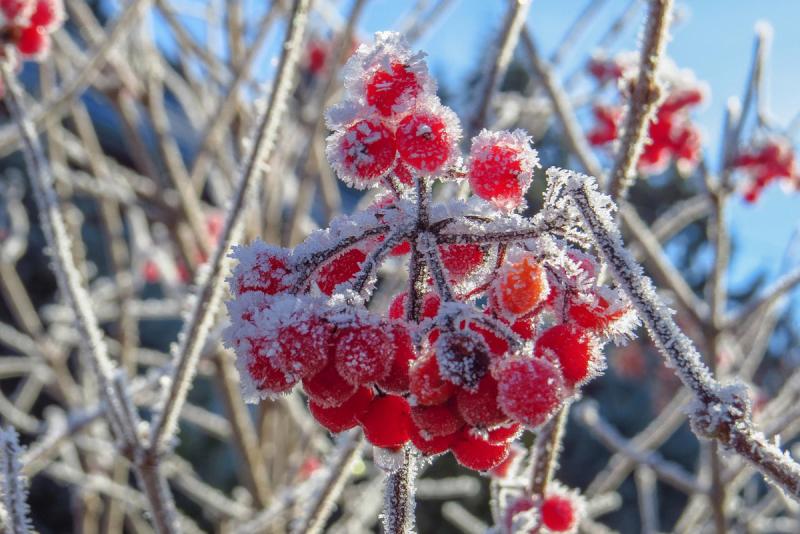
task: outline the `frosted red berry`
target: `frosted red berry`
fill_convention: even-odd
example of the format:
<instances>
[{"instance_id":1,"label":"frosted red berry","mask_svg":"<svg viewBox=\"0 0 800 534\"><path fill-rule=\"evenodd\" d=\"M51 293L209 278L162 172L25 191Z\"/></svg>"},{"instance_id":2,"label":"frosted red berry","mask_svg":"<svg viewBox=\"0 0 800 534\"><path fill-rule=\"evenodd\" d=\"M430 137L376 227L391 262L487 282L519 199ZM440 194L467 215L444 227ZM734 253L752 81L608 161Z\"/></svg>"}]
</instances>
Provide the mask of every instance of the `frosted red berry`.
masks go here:
<instances>
[{"instance_id":1,"label":"frosted red berry","mask_svg":"<svg viewBox=\"0 0 800 534\"><path fill-rule=\"evenodd\" d=\"M389 70L378 68L366 84L365 89L367 103L375 107L382 116L390 116L397 112L399 107L408 107L406 106L398 106L414 98L419 94L421 87L416 74L406 65L399 63L393 63Z\"/></svg>"},{"instance_id":2,"label":"frosted red berry","mask_svg":"<svg viewBox=\"0 0 800 534\"><path fill-rule=\"evenodd\" d=\"M283 327L278 330L276 342L278 347L275 353L275 365L286 373L303 378L312 376L322 370L327 363L331 328L328 323L317 317L311 317Z\"/></svg>"},{"instance_id":3,"label":"frosted red berry","mask_svg":"<svg viewBox=\"0 0 800 534\"><path fill-rule=\"evenodd\" d=\"M361 250L357 248L353 248L338 256L325 265L319 270L316 280L317 285L322 292L327 295L331 295L337 286L341 284L349 281L359 273L362 263L366 258L366 254Z\"/></svg>"},{"instance_id":4,"label":"frosted red berry","mask_svg":"<svg viewBox=\"0 0 800 534\"><path fill-rule=\"evenodd\" d=\"M423 454L429 456L443 453L448 451L460 434L459 432L442 436L432 436L426 433L412 424L410 438L414 446Z\"/></svg>"},{"instance_id":5,"label":"frosted red berry","mask_svg":"<svg viewBox=\"0 0 800 534\"><path fill-rule=\"evenodd\" d=\"M500 408L497 401L498 390L496 381L492 376L487 374L480 382L476 390L472 391L464 389L459 389L456 395L456 401L459 413L464 420L472 426L486 428L495 426L507 421L508 417Z\"/></svg>"},{"instance_id":6,"label":"frosted red berry","mask_svg":"<svg viewBox=\"0 0 800 534\"><path fill-rule=\"evenodd\" d=\"M403 161L415 169L427 173L436 173L453 157L454 145L458 139L458 134L448 127L448 123L442 115L431 111L419 109L401 121L396 132L397 149Z\"/></svg>"},{"instance_id":7,"label":"frosted red berry","mask_svg":"<svg viewBox=\"0 0 800 534\"><path fill-rule=\"evenodd\" d=\"M468 170L468 174L470 186L476 195L504 210L512 210L523 204L525 194L531 183L533 169L539 165L536 151L530 147L530 138L520 130L512 132L490 132L485 130L473 139Z\"/></svg>"},{"instance_id":8,"label":"frosted red berry","mask_svg":"<svg viewBox=\"0 0 800 534\"><path fill-rule=\"evenodd\" d=\"M314 400L309 401L309 409L313 416L320 424L333 433L337 433L355 427L358 423L357 418L365 412L374 397L374 393L371 388L365 387L360 387L352 396L341 405L329 407L325 407L312 401Z\"/></svg>"},{"instance_id":9,"label":"frosted red berry","mask_svg":"<svg viewBox=\"0 0 800 534\"><path fill-rule=\"evenodd\" d=\"M439 251L442 263L451 281L456 282L460 281L472 274L481 266L485 258L484 250L479 245L473 244L453 244L439 246Z\"/></svg>"},{"instance_id":10,"label":"frosted red berry","mask_svg":"<svg viewBox=\"0 0 800 534\"><path fill-rule=\"evenodd\" d=\"M587 332L580 328L563 324L554 326L544 331L536 342L535 353L538 357L555 356L559 363L566 383L572 385L583 382L590 377L594 350L591 338Z\"/></svg>"},{"instance_id":11,"label":"frosted red berry","mask_svg":"<svg viewBox=\"0 0 800 534\"><path fill-rule=\"evenodd\" d=\"M501 426L496 427L487 431L487 440L493 443L503 443L510 442L518 436L521 430L521 425L518 423L508 423Z\"/></svg>"},{"instance_id":12,"label":"frosted red berry","mask_svg":"<svg viewBox=\"0 0 800 534\"><path fill-rule=\"evenodd\" d=\"M574 526L577 519L577 515L573 501L568 497L560 495L554 495L546 497L542 502L541 511L542 523L549 529L554 532L566 532L571 530Z\"/></svg>"},{"instance_id":13,"label":"frosted red berry","mask_svg":"<svg viewBox=\"0 0 800 534\"><path fill-rule=\"evenodd\" d=\"M353 384L363 384L375 382L387 376L391 368L394 345L392 337L387 333L385 325L375 324L354 324L340 329L335 335L334 347L334 358L338 372L344 379Z\"/></svg>"},{"instance_id":14,"label":"frosted red berry","mask_svg":"<svg viewBox=\"0 0 800 534\"><path fill-rule=\"evenodd\" d=\"M564 389L563 378L558 368L547 359L539 358L520 358L505 361L497 373L498 389L498 402L503 411L510 417L530 427L539 426L551 417L561 404L564 397Z\"/></svg>"},{"instance_id":15,"label":"frosted red berry","mask_svg":"<svg viewBox=\"0 0 800 534\"><path fill-rule=\"evenodd\" d=\"M412 422L410 414L410 407L408 403L403 397L392 395L386 395L374 399L366 410L359 418L365 437L372 445L383 448L392 449L398 448L410 440Z\"/></svg>"},{"instance_id":16,"label":"frosted red berry","mask_svg":"<svg viewBox=\"0 0 800 534\"><path fill-rule=\"evenodd\" d=\"M446 402L452 395L455 391L455 384L443 379L439 370L439 365L436 359L433 355L427 355L421 359L417 360L410 370L409 379L410 392L414 395L418 404L425 405L434 405Z\"/></svg>"},{"instance_id":17,"label":"frosted red berry","mask_svg":"<svg viewBox=\"0 0 800 534\"><path fill-rule=\"evenodd\" d=\"M327 155L331 164L341 178L352 186L362 188L373 184L391 169L394 163L396 154L396 146L395 135L388 127L378 120L360 120L346 129L332 135L327 146Z\"/></svg>"},{"instance_id":18,"label":"frosted red berry","mask_svg":"<svg viewBox=\"0 0 800 534\"><path fill-rule=\"evenodd\" d=\"M265 355L268 344L272 341L259 338L249 339L250 353L250 360L247 366L248 373L259 391L263 391L272 394L278 394L290 391L297 381L297 379L290 376L274 365L274 360Z\"/></svg>"},{"instance_id":19,"label":"frosted red berry","mask_svg":"<svg viewBox=\"0 0 800 534\"><path fill-rule=\"evenodd\" d=\"M289 277L290 273L289 260L287 251L257 241L250 247L256 251L239 255L239 263L233 273L233 287L235 294L239 295L250 292L256 292L268 295L274 295L289 288L290 284Z\"/></svg>"},{"instance_id":20,"label":"frosted red berry","mask_svg":"<svg viewBox=\"0 0 800 534\"><path fill-rule=\"evenodd\" d=\"M453 434L466 424L458 412L453 401L443 404L432 406L415 406L411 408L411 417L416 427L430 436L438 437Z\"/></svg>"},{"instance_id":21,"label":"frosted red berry","mask_svg":"<svg viewBox=\"0 0 800 534\"><path fill-rule=\"evenodd\" d=\"M492 443L481 437L469 431L463 431L452 446L452 451L457 461L464 466L477 471L487 471L497 466L504 461L509 452L509 446L506 444L498 444Z\"/></svg>"},{"instance_id":22,"label":"frosted red berry","mask_svg":"<svg viewBox=\"0 0 800 534\"><path fill-rule=\"evenodd\" d=\"M328 364L320 371L310 378L303 379L303 388L307 395L316 403L324 407L329 407L339 405L346 401L356 392L357 386L349 382L342 377L337 370L334 358L330 358Z\"/></svg>"},{"instance_id":23,"label":"frosted red berry","mask_svg":"<svg viewBox=\"0 0 800 534\"><path fill-rule=\"evenodd\" d=\"M393 339L393 353L391 357L391 366L388 374L377 382L377 385L384 391L397 394L403 394L409 392L409 375L412 362L416 359L416 355L408 329L404 324L395 324L390 328L390 332Z\"/></svg>"}]
</instances>

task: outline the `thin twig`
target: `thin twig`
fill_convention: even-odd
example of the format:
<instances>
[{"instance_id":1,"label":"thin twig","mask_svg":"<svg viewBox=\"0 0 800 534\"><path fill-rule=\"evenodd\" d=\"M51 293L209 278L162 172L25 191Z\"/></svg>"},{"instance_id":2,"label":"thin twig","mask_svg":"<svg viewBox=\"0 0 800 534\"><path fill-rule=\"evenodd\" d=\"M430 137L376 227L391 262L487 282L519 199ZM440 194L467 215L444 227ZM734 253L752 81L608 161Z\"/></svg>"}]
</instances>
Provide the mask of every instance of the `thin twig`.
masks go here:
<instances>
[{"instance_id":1,"label":"thin twig","mask_svg":"<svg viewBox=\"0 0 800 534\"><path fill-rule=\"evenodd\" d=\"M663 96L664 89L658 79L658 68L666 47L673 3L672 0L651 0L643 35L644 37L640 53L638 78L631 93L617 157L609 174L609 192L614 200L626 197L628 188L632 185L635 174L635 170L648 138L648 130Z\"/></svg>"}]
</instances>

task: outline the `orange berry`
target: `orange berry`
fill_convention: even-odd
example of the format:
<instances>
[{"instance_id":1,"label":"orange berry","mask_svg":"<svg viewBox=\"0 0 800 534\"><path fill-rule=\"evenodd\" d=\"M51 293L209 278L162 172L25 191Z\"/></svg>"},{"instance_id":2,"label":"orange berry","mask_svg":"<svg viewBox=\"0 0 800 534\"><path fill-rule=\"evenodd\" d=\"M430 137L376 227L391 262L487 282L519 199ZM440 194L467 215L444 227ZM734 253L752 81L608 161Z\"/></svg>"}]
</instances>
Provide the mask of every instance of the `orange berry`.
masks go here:
<instances>
[{"instance_id":1,"label":"orange berry","mask_svg":"<svg viewBox=\"0 0 800 534\"><path fill-rule=\"evenodd\" d=\"M496 295L501 309L510 315L520 316L530 312L545 300L549 291L545 270L531 257L527 256L520 261L509 265L501 272L497 280Z\"/></svg>"}]
</instances>

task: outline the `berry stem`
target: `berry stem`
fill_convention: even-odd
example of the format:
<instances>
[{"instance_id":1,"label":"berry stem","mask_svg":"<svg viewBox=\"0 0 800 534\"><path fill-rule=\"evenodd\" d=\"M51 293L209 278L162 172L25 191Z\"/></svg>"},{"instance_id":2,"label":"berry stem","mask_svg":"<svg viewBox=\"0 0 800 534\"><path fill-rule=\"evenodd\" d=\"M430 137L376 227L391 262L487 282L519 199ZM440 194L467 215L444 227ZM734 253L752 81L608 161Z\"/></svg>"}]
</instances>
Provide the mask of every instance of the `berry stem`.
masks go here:
<instances>
[{"instance_id":1,"label":"berry stem","mask_svg":"<svg viewBox=\"0 0 800 534\"><path fill-rule=\"evenodd\" d=\"M558 465L558 459L561 449L561 444L570 405L568 402L545 424L541 428L531 449L531 477L529 485L529 491L532 497L544 498L549 483Z\"/></svg>"},{"instance_id":2,"label":"berry stem","mask_svg":"<svg viewBox=\"0 0 800 534\"><path fill-rule=\"evenodd\" d=\"M407 534L413 532L415 523L414 515L415 499L415 480L417 468L415 453L407 445L403 450L403 462L401 467L387 476L384 497L383 525L385 534Z\"/></svg>"}]
</instances>

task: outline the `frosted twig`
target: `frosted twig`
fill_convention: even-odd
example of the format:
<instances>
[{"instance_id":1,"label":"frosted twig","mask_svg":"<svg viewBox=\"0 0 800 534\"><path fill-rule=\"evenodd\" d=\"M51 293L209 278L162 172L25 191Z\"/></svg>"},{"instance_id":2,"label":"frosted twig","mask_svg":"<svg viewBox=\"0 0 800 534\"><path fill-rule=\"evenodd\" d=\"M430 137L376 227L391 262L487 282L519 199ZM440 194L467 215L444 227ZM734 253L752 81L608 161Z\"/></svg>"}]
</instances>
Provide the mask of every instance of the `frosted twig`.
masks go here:
<instances>
[{"instance_id":1,"label":"frosted twig","mask_svg":"<svg viewBox=\"0 0 800 534\"><path fill-rule=\"evenodd\" d=\"M482 520L471 513L461 505L454 501L449 501L443 505L441 511L443 517L462 532L466 534L482 534L487 532L489 528Z\"/></svg>"},{"instance_id":2,"label":"frosted twig","mask_svg":"<svg viewBox=\"0 0 800 534\"><path fill-rule=\"evenodd\" d=\"M800 284L800 267L797 267L763 290L759 296L730 314L725 320L724 324L726 328L736 327L749 324L756 316L773 305L773 304L792 291Z\"/></svg>"},{"instance_id":3,"label":"frosted twig","mask_svg":"<svg viewBox=\"0 0 800 534\"><path fill-rule=\"evenodd\" d=\"M578 122L573 108L568 96L554 74L551 66L542 58L534 41L527 29L523 29L521 36L522 44L528 56L535 74L540 80L552 103L555 113L561 124L569 146L576 155L587 172L591 175L598 176L602 175L600 164L591 150Z\"/></svg>"},{"instance_id":4,"label":"frosted twig","mask_svg":"<svg viewBox=\"0 0 800 534\"><path fill-rule=\"evenodd\" d=\"M622 436L606 421L601 417L595 405L588 402L584 402L576 407L574 412L578 420L587 427L596 438L612 451L623 454L637 464L646 466L651 469L666 483L687 494L702 493L706 491L698 482L679 465L666 460L657 453L637 448L633 443Z\"/></svg>"},{"instance_id":5,"label":"frosted twig","mask_svg":"<svg viewBox=\"0 0 800 534\"><path fill-rule=\"evenodd\" d=\"M51 101L43 103L40 108L35 111L31 120L33 129L37 130L56 122L67 112L72 101L79 96L106 61L116 45L121 42L123 37L138 19L141 13L151 0L133 0L125 8L110 28L103 41L94 48L86 62L82 64L79 71ZM0 133L0 154L5 154L19 143L20 136L12 129L2 129Z\"/></svg>"},{"instance_id":6,"label":"frosted twig","mask_svg":"<svg viewBox=\"0 0 800 534\"><path fill-rule=\"evenodd\" d=\"M531 477L528 490L535 497L543 497L547 491L547 487L555 473L562 444L561 443L570 407L568 403L541 428L531 449Z\"/></svg>"},{"instance_id":7,"label":"frosted twig","mask_svg":"<svg viewBox=\"0 0 800 534\"><path fill-rule=\"evenodd\" d=\"M347 435L342 437L341 442L335 451L335 457L330 461L326 478L315 493L312 500L307 506L307 511L302 519L293 527L292 532L298 534L302 533L315 534L322 532L337 500L348 479L352 475L353 465L360 457L363 443L363 436L358 431L352 431Z\"/></svg>"},{"instance_id":8,"label":"frosted twig","mask_svg":"<svg viewBox=\"0 0 800 534\"><path fill-rule=\"evenodd\" d=\"M159 468L157 459L141 450L138 416L125 392L125 371L115 371L114 366L108 356L108 349L98 325L91 298L82 284L81 275L75 265L63 216L53 184L53 178L32 123L21 106L22 91L8 62L4 60L0 65L4 84L7 89L7 101L20 131L26 162L40 215L40 222L52 252L54 269L60 290L74 311L76 325L98 381L107 407L106 414L115 436L134 458L137 475L143 486L151 507L154 523L159 532L174 532L178 529L174 503Z\"/></svg>"},{"instance_id":9,"label":"frosted twig","mask_svg":"<svg viewBox=\"0 0 800 534\"><path fill-rule=\"evenodd\" d=\"M401 467L387 476L385 484L384 499L384 510L382 516L383 527L386 534L411 534L414 530L415 520L414 515L415 501L414 497L417 462L416 454L408 446L403 449L403 462Z\"/></svg>"},{"instance_id":10,"label":"frosted twig","mask_svg":"<svg viewBox=\"0 0 800 534\"><path fill-rule=\"evenodd\" d=\"M658 505L656 489L656 479L653 472L649 467L641 466L635 471L635 478L641 525L641 532L644 534L655 534L659 531L658 526Z\"/></svg>"},{"instance_id":11,"label":"frosted twig","mask_svg":"<svg viewBox=\"0 0 800 534\"><path fill-rule=\"evenodd\" d=\"M691 316L698 325L704 324L711 314L707 304L696 296L694 292L682 275L673 265L655 237L633 207L625 203L621 203L619 209L620 217L635 239L649 261L647 262L652 269L656 277L674 293L683 309Z\"/></svg>"},{"instance_id":12,"label":"frosted twig","mask_svg":"<svg viewBox=\"0 0 800 534\"><path fill-rule=\"evenodd\" d=\"M658 78L658 68L666 46L673 5L673 0L650 0L647 21L644 28L639 64L638 78L631 93L618 154L609 175L609 192L613 199L624 198L635 177L635 170L648 138L648 128L663 97L663 88Z\"/></svg>"},{"instance_id":13,"label":"frosted twig","mask_svg":"<svg viewBox=\"0 0 800 534\"><path fill-rule=\"evenodd\" d=\"M609 199L596 192L596 183L593 179L561 171L563 179L568 181L568 193L578 209L588 230L593 234L597 247L603 255L617 282L637 309L656 346L681 379L695 393L696 399L691 418L694 433L710 439L716 439L748 460L769 480L782 488L796 499L800 499L800 466L791 458L754 429L750 417L749 399L741 386L736 384L724 387L714 380L691 341L679 329L672 318L669 310L660 301L650 280L642 272L625 249L618 231L614 228L608 206Z\"/></svg>"},{"instance_id":14,"label":"frosted twig","mask_svg":"<svg viewBox=\"0 0 800 534\"><path fill-rule=\"evenodd\" d=\"M253 147L242 174L228 212L223 230L211 260L209 270L194 303L193 308L183 327L174 355L174 369L167 388L165 388L162 408L154 422L152 449L159 452L164 449L176 430L177 418L193 378L197 361L222 297L223 280L231 260L227 256L232 244L237 241L241 232L247 198L261 172L262 162L267 161L274 150L278 131L289 93L293 84L294 73L306 25L310 0L295 0L279 66L267 107L256 128Z\"/></svg>"},{"instance_id":15,"label":"frosted twig","mask_svg":"<svg viewBox=\"0 0 800 534\"><path fill-rule=\"evenodd\" d=\"M667 406L635 437L629 440L632 447L638 450L653 450L657 448L671 436L684 421L686 409L691 399L691 393L683 387ZM637 463L634 459L617 451L604 468L594 479L585 492L587 496L602 494L617 489Z\"/></svg>"},{"instance_id":16,"label":"frosted twig","mask_svg":"<svg viewBox=\"0 0 800 534\"><path fill-rule=\"evenodd\" d=\"M468 137L475 135L486 123L493 95L502 81L508 68L521 31L524 26L526 17L532 0L511 0L503 25L492 54L488 59L489 68L487 74L481 77L482 87L475 107L475 114L471 120Z\"/></svg>"},{"instance_id":17,"label":"frosted twig","mask_svg":"<svg viewBox=\"0 0 800 534\"><path fill-rule=\"evenodd\" d=\"M22 453L18 441L17 433L11 426L5 429L0 428L0 495L2 499L2 508L0 508L0 524L6 534L24 534L31 531L31 523L29 517L29 509L27 501L27 481L21 474L20 460Z\"/></svg>"}]
</instances>

